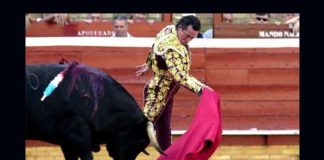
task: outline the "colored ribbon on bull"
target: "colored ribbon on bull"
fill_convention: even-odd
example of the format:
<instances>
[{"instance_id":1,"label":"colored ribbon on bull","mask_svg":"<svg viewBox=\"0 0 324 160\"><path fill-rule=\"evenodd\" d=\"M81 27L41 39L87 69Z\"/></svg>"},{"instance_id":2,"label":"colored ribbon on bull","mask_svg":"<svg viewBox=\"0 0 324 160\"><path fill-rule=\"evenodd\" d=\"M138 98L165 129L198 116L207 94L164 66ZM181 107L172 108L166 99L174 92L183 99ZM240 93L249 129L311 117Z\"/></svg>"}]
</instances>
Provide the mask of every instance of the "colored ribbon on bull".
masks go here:
<instances>
[{"instance_id":1,"label":"colored ribbon on bull","mask_svg":"<svg viewBox=\"0 0 324 160\"><path fill-rule=\"evenodd\" d=\"M52 93L57 87L61 82L66 74L74 67L79 64L77 63L79 62L72 62L52 80L46 88L44 92L43 93L43 98L42 96L41 101L44 101L44 99L52 94ZM65 64L63 63L65 62L61 63L64 59L63 59L60 61L60 64ZM65 61L67 62L66 59Z\"/></svg>"},{"instance_id":2,"label":"colored ribbon on bull","mask_svg":"<svg viewBox=\"0 0 324 160\"><path fill-rule=\"evenodd\" d=\"M63 73L64 72L60 72L50 83L46 88L44 92L43 93L43 97L41 99L42 102L46 97L50 96L55 89L56 89L59 84L63 79L64 78Z\"/></svg>"}]
</instances>

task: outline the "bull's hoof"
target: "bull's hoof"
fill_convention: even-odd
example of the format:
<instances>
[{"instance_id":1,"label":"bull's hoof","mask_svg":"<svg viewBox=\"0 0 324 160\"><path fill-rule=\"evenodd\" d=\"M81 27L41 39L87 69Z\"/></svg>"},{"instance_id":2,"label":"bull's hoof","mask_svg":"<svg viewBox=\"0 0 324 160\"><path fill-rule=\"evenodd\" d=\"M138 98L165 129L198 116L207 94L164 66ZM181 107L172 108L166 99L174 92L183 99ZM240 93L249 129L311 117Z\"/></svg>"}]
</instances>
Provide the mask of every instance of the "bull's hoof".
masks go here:
<instances>
[{"instance_id":1,"label":"bull's hoof","mask_svg":"<svg viewBox=\"0 0 324 160\"><path fill-rule=\"evenodd\" d=\"M101 151L100 150L100 146L98 145L93 145L92 147L92 151L97 152Z\"/></svg>"}]
</instances>

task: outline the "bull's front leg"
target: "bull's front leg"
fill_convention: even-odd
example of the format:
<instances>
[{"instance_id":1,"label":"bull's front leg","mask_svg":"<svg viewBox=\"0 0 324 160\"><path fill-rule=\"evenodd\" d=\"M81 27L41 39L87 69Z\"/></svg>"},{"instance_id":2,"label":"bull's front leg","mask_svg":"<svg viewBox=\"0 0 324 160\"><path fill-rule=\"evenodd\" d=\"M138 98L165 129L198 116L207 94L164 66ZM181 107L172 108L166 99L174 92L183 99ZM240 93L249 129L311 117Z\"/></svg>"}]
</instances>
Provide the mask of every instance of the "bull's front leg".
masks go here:
<instances>
[{"instance_id":1,"label":"bull's front leg","mask_svg":"<svg viewBox=\"0 0 324 160\"><path fill-rule=\"evenodd\" d=\"M91 131L89 126L85 123L83 119L75 118L76 119L72 118L69 120L63 122L65 122L61 129L65 129L65 132L62 144L61 143L61 148L64 154L65 160L78 160L78 156L81 160L93 160L93 158L91 149Z\"/></svg>"},{"instance_id":2,"label":"bull's front leg","mask_svg":"<svg viewBox=\"0 0 324 160\"><path fill-rule=\"evenodd\" d=\"M62 151L64 155L65 160L78 160L78 156L77 151L70 146L66 145L62 145L61 148Z\"/></svg>"},{"instance_id":3,"label":"bull's front leg","mask_svg":"<svg viewBox=\"0 0 324 160\"><path fill-rule=\"evenodd\" d=\"M64 155L65 160L78 160L78 156L79 158L80 156L81 160L93 160L93 158L92 154L90 150L86 151L85 151L82 153L80 153L80 150L76 150L73 146L66 145L62 145L61 148Z\"/></svg>"},{"instance_id":4,"label":"bull's front leg","mask_svg":"<svg viewBox=\"0 0 324 160\"><path fill-rule=\"evenodd\" d=\"M80 156L81 160L93 160L93 157L91 151L87 151L85 152L80 154Z\"/></svg>"}]
</instances>

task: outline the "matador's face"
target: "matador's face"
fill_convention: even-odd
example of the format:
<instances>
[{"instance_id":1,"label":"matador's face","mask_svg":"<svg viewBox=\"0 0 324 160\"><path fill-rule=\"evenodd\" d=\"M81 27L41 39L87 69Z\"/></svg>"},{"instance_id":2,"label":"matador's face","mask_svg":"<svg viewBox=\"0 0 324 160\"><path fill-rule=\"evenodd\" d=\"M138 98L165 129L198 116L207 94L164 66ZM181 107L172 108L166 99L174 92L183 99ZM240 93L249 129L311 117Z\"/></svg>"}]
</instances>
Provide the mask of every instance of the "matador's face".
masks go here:
<instances>
[{"instance_id":1,"label":"matador's face","mask_svg":"<svg viewBox=\"0 0 324 160\"><path fill-rule=\"evenodd\" d=\"M195 31L192 27L192 25L191 25L186 28L181 28L181 27L177 29L177 31L178 37L182 45L187 45L190 41L196 37L197 37L198 33L198 31Z\"/></svg>"}]
</instances>

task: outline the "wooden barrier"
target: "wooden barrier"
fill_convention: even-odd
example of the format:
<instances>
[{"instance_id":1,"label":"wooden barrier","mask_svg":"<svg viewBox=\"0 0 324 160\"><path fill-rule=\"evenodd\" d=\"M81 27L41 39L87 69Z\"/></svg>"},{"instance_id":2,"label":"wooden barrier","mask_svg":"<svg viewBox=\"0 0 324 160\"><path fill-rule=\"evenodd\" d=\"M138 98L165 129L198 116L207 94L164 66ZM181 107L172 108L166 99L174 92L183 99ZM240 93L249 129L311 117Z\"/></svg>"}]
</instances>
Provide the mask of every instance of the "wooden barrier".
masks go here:
<instances>
[{"instance_id":1,"label":"wooden barrier","mask_svg":"<svg viewBox=\"0 0 324 160\"><path fill-rule=\"evenodd\" d=\"M209 85L220 93L221 99L223 126L224 130L248 130L252 128L256 128L260 130L274 130L299 129L299 47L276 47L238 48L234 46L231 48L221 48L217 47L199 48L192 48L192 60L191 73L201 81ZM135 77L136 66L145 62L149 47L104 47L82 46L54 46L30 47L26 46L26 64L56 63L62 58L66 59L70 61L75 61L98 68L109 74L122 84L135 98L139 105L143 107L143 88L145 84L151 77L152 73L149 73L142 77ZM172 130L186 130L188 127L194 115L200 97L183 88L181 88L175 98L175 104L172 117ZM281 139L271 138L271 144L278 144ZM229 138L225 143L230 144L234 142ZM298 137L293 139L294 144L298 143ZM260 142L264 143L262 136Z\"/></svg>"},{"instance_id":2,"label":"wooden barrier","mask_svg":"<svg viewBox=\"0 0 324 160\"><path fill-rule=\"evenodd\" d=\"M211 86L220 93L222 101L222 106L224 123L224 129L247 129L251 128L266 129L282 129L299 128L299 48L289 47L282 48L192 48L192 66L191 73L201 81ZM101 69L116 78L135 98L140 105L143 106L143 88L146 81L150 79L152 72L141 78L135 76L136 66L145 62L146 56L150 48L146 47L95 47L73 46L52 46L48 47L26 47L26 64L47 63L57 63L62 57L71 61L77 61ZM182 88L177 95L173 117L172 129L186 129L190 122L195 111L195 107L199 99L196 95Z\"/></svg>"},{"instance_id":3,"label":"wooden barrier","mask_svg":"<svg viewBox=\"0 0 324 160\"><path fill-rule=\"evenodd\" d=\"M286 38L299 37L299 34L295 34L291 32L290 31L289 26L286 24L282 24L278 25L274 24L240 24L218 23L214 25L214 37L217 38Z\"/></svg>"},{"instance_id":4,"label":"wooden barrier","mask_svg":"<svg viewBox=\"0 0 324 160\"><path fill-rule=\"evenodd\" d=\"M56 37L73 36L90 37L88 36L105 37L110 37L113 31L114 31L112 22L95 22L91 23L81 22L72 22L65 26L55 24L46 22L42 22L38 23L32 23L29 27L26 33L26 36L31 37ZM129 32L132 36L137 37L153 37L164 27L171 23L165 22L156 22L152 24L146 23L139 23L129 24Z\"/></svg>"},{"instance_id":5,"label":"wooden barrier","mask_svg":"<svg viewBox=\"0 0 324 160\"><path fill-rule=\"evenodd\" d=\"M228 145L232 146L233 145L253 145L251 146L259 145L263 146L268 145L299 145L299 140L300 136L298 135L247 135L224 135L223 133L221 146ZM50 146L55 147L53 146L60 147L57 145L48 143L43 141L35 140L26 140L26 146L27 148L32 147L41 147ZM172 137L172 141L174 142L178 137L179 139L179 135L177 135Z\"/></svg>"},{"instance_id":6,"label":"wooden barrier","mask_svg":"<svg viewBox=\"0 0 324 160\"><path fill-rule=\"evenodd\" d=\"M113 31L113 26L112 22L95 22L91 23L81 22L72 22L65 26L59 25L53 23L43 22L38 23L32 23L27 30L26 36L31 37L61 37L68 36L87 37L91 36L100 37L110 37ZM260 37L269 38L293 38L300 36L291 32L290 31L288 25L284 24L279 25L271 24L237 24L217 23L214 27L215 34L214 37L217 38L262 38ZM152 24L146 23L137 23L129 24L129 33L135 37L155 37L160 30L167 25L172 24L171 22L156 22Z\"/></svg>"}]
</instances>

